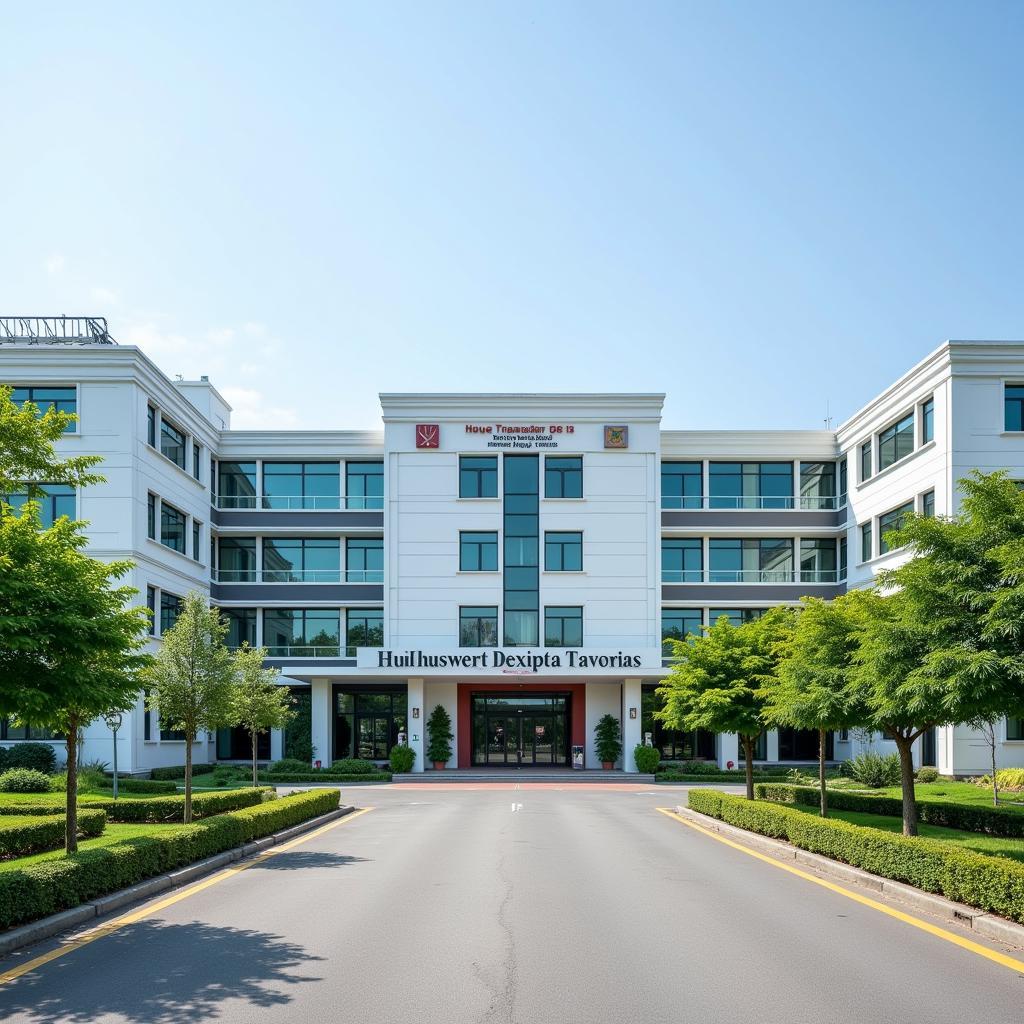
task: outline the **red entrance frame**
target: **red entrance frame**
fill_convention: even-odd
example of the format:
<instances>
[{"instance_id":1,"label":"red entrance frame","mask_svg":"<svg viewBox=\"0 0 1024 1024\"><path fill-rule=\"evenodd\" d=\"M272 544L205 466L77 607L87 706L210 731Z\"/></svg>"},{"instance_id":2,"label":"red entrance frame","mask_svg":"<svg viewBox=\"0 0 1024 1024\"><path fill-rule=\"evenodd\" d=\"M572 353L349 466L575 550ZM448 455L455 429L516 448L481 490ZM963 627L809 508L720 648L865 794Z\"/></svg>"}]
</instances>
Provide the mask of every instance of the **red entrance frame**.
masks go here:
<instances>
[{"instance_id":1,"label":"red entrance frame","mask_svg":"<svg viewBox=\"0 0 1024 1024\"><path fill-rule=\"evenodd\" d=\"M570 746L585 746L586 724L586 686L582 683L545 683L490 682L486 683L458 683L457 710L458 768L472 768L472 716L471 698L473 694L501 692L529 694L546 693L570 693L571 699Z\"/></svg>"}]
</instances>

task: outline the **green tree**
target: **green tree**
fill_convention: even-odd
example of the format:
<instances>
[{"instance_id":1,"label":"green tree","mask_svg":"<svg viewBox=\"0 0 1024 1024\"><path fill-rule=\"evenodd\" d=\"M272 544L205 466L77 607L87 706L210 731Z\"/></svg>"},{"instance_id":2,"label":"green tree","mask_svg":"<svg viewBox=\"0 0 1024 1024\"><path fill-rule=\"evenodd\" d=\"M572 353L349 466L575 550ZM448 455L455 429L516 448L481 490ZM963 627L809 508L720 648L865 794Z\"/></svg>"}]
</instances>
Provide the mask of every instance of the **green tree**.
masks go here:
<instances>
[{"instance_id":1,"label":"green tree","mask_svg":"<svg viewBox=\"0 0 1024 1024\"><path fill-rule=\"evenodd\" d=\"M453 738L450 715L442 704L438 704L432 711L427 723L428 740L427 759L436 764L444 764L449 760L452 754L451 742Z\"/></svg>"},{"instance_id":2,"label":"green tree","mask_svg":"<svg viewBox=\"0 0 1024 1024\"><path fill-rule=\"evenodd\" d=\"M234 725L235 664L232 654L224 642L229 626L217 610L208 606L206 598L198 592L190 592L185 598L180 615L172 628L164 634L161 648L146 672L145 678L150 689L149 706L158 710L161 728L182 731L185 741L185 796L184 823L192 822L192 748L200 732Z\"/></svg>"},{"instance_id":3,"label":"green tree","mask_svg":"<svg viewBox=\"0 0 1024 1024\"><path fill-rule=\"evenodd\" d=\"M266 648L252 648L244 643L234 654L235 683L233 694L233 721L249 730L252 747L252 780L254 788L258 784L257 745L259 735L271 729L283 729L294 716L289 689L279 684L280 671L274 668L265 668L263 663L267 655Z\"/></svg>"}]
</instances>

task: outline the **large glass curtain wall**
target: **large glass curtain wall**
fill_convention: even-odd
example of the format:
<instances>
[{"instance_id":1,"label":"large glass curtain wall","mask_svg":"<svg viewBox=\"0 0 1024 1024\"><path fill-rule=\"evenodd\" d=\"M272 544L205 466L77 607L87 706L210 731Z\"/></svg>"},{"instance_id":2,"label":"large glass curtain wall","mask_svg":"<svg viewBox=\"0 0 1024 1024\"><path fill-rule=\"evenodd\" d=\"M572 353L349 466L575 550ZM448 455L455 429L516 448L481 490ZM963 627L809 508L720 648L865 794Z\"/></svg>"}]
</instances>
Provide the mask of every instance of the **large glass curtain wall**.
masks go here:
<instances>
[{"instance_id":1,"label":"large glass curtain wall","mask_svg":"<svg viewBox=\"0 0 1024 1024\"><path fill-rule=\"evenodd\" d=\"M346 543L346 581L350 583L383 583L383 538L347 538Z\"/></svg>"},{"instance_id":2,"label":"large glass curtain wall","mask_svg":"<svg viewBox=\"0 0 1024 1024\"><path fill-rule=\"evenodd\" d=\"M788 538L742 539L711 538L709 542L709 581L717 583L778 583L793 582L793 540Z\"/></svg>"},{"instance_id":3,"label":"large glass curtain wall","mask_svg":"<svg viewBox=\"0 0 1024 1024\"><path fill-rule=\"evenodd\" d=\"M251 582L256 581L256 539L252 538L221 537L218 541L218 563L217 580L222 583Z\"/></svg>"},{"instance_id":4,"label":"large glass curtain wall","mask_svg":"<svg viewBox=\"0 0 1024 1024\"><path fill-rule=\"evenodd\" d=\"M373 462L346 462L346 507L350 510L383 510L383 490L384 484L383 463L379 461Z\"/></svg>"},{"instance_id":5,"label":"large glass curtain wall","mask_svg":"<svg viewBox=\"0 0 1024 1024\"><path fill-rule=\"evenodd\" d=\"M257 505L257 471L255 462L222 462L217 463L217 482L216 503L219 508L228 509L254 509Z\"/></svg>"},{"instance_id":6,"label":"large glass curtain wall","mask_svg":"<svg viewBox=\"0 0 1024 1024\"><path fill-rule=\"evenodd\" d=\"M660 753L663 760L672 761L715 760L715 734L706 730L675 730L664 725L654 714L663 708L663 699L657 694L655 686L643 686L641 698L641 720L642 742L650 742Z\"/></svg>"},{"instance_id":7,"label":"large glass curtain wall","mask_svg":"<svg viewBox=\"0 0 1024 1024\"><path fill-rule=\"evenodd\" d=\"M802 538L800 545L800 582L821 583L834 583L837 579L837 546L834 538Z\"/></svg>"},{"instance_id":8,"label":"large glass curtain wall","mask_svg":"<svg viewBox=\"0 0 1024 1024\"><path fill-rule=\"evenodd\" d=\"M504 501L504 643L508 646L537 646L539 639L539 471L537 455L505 455L503 467Z\"/></svg>"},{"instance_id":9,"label":"large glass curtain wall","mask_svg":"<svg viewBox=\"0 0 1024 1024\"><path fill-rule=\"evenodd\" d=\"M301 656L308 657L339 656L340 614L337 609L266 609L264 613L264 643L271 657Z\"/></svg>"},{"instance_id":10,"label":"large glass curtain wall","mask_svg":"<svg viewBox=\"0 0 1024 1024\"><path fill-rule=\"evenodd\" d=\"M836 508L836 464L832 462L803 462L800 468L800 508L810 510L828 510Z\"/></svg>"},{"instance_id":11,"label":"large glass curtain wall","mask_svg":"<svg viewBox=\"0 0 1024 1024\"><path fill-rule=\"evenodd\" d=\"M373 760L387 760L392 747L398 742L399 733L407 733L407 694L405 690L386 691L378 690L368 691L334 687L335 719L333 759L356 757Z\"/></svg>"},{"instance_id":12,"label":"large glass curtain wall","mask_svg":"<svg viewBox=\"0 0 1024 1024\"><path fill-rule=\"evenodd\" d=\"M716 509L793 509L793 463L764 463L710 462L709 467L709 507Z\"/></svg>"},{"instance_id":13,"label":"large glass curtain wall","mask_svg":"<svg viewBox=\"0 0 1024 1024\"><path fill-rule=\"evenodd\" d=\"M340 505L340 475L339 464L334 462L263 462L263 508L268 509L338 509Z\"/></svg>"},{"instance_id":14,"label":"large glass curtain wall","mask_svg":"<svg viewBox=\"0 0 1024 1024\"><path fill-rule=\"evenodd\" d=\"M282 582L337 583L340 579L340 541L336 538L263 538L263 581L269 583Z\"/></svg>"},{"instance_id":15,"label":"large glass curtain wall","mask_svg":"<svg viewBox=\"0 0 1024 1024\"><path fill-rule=\"evenodd\" d=\"M702 507L703 478L702 462L662 462L661 467L661 508L666 509L698 509Z\"/></svg>"}]
</instances>

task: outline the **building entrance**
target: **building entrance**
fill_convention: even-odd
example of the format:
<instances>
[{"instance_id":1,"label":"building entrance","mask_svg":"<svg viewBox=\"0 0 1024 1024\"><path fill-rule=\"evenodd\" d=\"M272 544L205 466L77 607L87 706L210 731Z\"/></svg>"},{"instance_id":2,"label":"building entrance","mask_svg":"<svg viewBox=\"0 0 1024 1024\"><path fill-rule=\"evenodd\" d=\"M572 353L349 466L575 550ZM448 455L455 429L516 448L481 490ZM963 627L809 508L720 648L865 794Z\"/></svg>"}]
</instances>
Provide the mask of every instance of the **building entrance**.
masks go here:
<instances>
[{"instance_id":1,"label":"building entrance","mask_svg":"<svg viewBox=\"0 0 1024 1024\"><path fill-rule=\"evenodd\" d=\"M570 697L565 694L534 694L529 696L517 695L488 694L472 696L473 765L518 767L547 766L567 766L569 762L569 713Z\"/></svg>"}]
</instances>

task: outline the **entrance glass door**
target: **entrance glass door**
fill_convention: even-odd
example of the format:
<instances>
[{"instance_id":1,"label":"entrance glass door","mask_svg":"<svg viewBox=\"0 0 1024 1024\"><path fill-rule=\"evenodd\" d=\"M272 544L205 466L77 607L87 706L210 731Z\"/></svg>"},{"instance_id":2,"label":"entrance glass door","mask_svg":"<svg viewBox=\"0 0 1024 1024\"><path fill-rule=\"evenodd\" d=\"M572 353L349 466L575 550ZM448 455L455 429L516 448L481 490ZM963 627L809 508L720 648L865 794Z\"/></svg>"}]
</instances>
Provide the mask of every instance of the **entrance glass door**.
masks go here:
<instances>
[{"instance_id":1,"label":"entrance glass door","mask_svg":"<svg viewBox=\"0 0 1024 1024\"><path fill-rule=\"evenodd\" d=\"M516 767L567 765L569 758L568 744L568 695L474 695L472 703L473 764L478 765Z\"/></svg>"}]
</instances>

